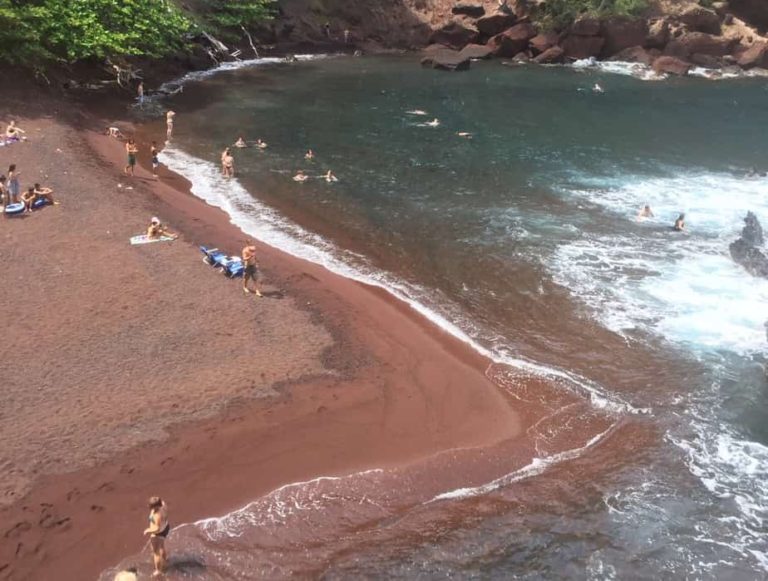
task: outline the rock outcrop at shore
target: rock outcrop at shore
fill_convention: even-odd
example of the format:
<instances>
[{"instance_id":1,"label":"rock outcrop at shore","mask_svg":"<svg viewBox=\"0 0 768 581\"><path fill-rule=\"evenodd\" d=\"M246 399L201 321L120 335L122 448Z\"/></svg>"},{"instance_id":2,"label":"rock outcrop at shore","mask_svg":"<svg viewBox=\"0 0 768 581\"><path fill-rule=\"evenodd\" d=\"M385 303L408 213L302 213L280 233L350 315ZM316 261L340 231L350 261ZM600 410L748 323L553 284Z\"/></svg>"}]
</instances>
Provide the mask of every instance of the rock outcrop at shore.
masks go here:
<instances>
[{"instance_id":1,"label":"rock outcrop at shore","mask_svg":"<svg viewBox=\"0 0 768 581\"><path fill-rule=\"evenodd\" d=\"M718 70L733 72L768 68L768 0L743 0L715 1L704 5L694 0L652 1L648 12L641 17L615 16L604 17L584 16L562 29L540 28L543 1L508 0L500 5L498 0L397 0L387 3L364 0L325 0L320 7L309 7L309 0L280 0L280 16L271 26L273 41L282 45L315 43L317 47L352 46L375 51L388 48L422 49L435 43L458 52L470 44L482 59L489 55L518 62L554 63L589 58L640 63L662 74L686 74L693 69L709 69L715 77ZM456 70L467 68L446 63L445 69ZM486 46L488 51L481 51L474 46ZM432 54L426 54L429 63L433 62Z\"/></svg>"},{"instance_id":2,"label":"rock outcrop at shore","mask_svg":"<svg viewBox=\"0 0 768 581\"><path fill-rule=\"evenodd\" d=\"M734 261L741 265L749 272L755 276L768 278L768 258L762 249L764 245L764 237L762 227L754 213L748 212L745 218L745 227L743 228L741 237L734 242L729 247L730 253Z\"/></svg>"}]
</instances>

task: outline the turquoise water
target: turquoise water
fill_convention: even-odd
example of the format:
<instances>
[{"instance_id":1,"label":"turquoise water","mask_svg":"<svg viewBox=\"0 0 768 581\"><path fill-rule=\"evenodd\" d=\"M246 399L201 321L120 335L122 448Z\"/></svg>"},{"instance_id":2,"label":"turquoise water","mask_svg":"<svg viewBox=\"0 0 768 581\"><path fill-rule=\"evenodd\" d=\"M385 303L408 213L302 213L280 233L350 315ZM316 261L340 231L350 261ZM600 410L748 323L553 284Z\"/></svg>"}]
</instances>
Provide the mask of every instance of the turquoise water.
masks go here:
<instances>
[{"instance_id":1,"label":"turquoise water","mask_svg":"<svg viewBox=\"0 0 768 581\"><path fill-rule=\"evenodd\" d=\"M264 497L235 513L189 527L183 535L189 553L203 556L210 578L282 577L294 573L325 577L612 578L762 579L768 572L764 522L768 514L768 393L763 372L768 281L755 280L730 261L727 246L739 233L747 209L768 223L768 179L745 179L749 167L768 168L765 152L768 89L760 79L711 82L686 78L646 83L630 77L564 68L517 68L479 62L467 73L447 74L419 68L412 57L332 58L231 70L189 85L177 103L177 137L163 160L192 179L197 194L227 210L238 225L270 243L358 279L385 287L498 362L489 375L512 394L520 397L519 372L547 377L554 393L567 392L577 401L555 410L536 435L535 461L483 485L456 477L426 485L417 470L374 473L297 484ZM268 141L269 149L235 151L239 183L222 183L215 170L220 150L239 136ZM679 212L685 212L689 233L677 234L669 228ZM648 202L656 217L638 223L636 211ZM457 474L479 460L468 456L451 470ZM290 179L299 168L312 177L302 185ZM340 180L332 185L319 178L330 168ZM312 163L302 157L309 147L316 153ZM589 90L599 80L605 94Z\"/></svg>"}]
</instances>

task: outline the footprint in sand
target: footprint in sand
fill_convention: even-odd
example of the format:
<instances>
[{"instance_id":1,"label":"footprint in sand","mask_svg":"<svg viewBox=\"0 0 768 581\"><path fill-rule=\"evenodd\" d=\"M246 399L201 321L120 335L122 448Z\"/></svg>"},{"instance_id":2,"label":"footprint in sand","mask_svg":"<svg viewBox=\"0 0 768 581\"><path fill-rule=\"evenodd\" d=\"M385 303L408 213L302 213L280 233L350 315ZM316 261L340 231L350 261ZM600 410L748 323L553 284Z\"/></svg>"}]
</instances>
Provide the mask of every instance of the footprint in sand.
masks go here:
<instances>
[{"instance_id":1,"label":"footprint in sand","mask_svg":"<svg viewBox=\"0 0 768 581\"><path fill-rule=\"evenodd\" d=\"M7 538L18 538L22 534L32 528L32 525L27 521L22 521L17 523L12 527L5 532L4 537Z\"/></svg>"}]
</instances>

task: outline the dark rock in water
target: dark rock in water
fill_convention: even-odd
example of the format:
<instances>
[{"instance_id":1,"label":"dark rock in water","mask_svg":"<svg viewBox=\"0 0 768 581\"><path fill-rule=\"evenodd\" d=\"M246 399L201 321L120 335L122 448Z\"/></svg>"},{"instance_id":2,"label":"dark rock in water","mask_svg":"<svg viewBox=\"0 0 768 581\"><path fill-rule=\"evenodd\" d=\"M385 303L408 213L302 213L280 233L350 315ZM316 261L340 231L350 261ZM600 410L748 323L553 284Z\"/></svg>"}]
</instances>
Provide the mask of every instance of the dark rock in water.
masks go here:
<instances>
[{"instance_id":1,"label":"dark rock in water","mask_svg":"<svg viewBox=\"0 0 768 581\"><path fill-rule=\"evenodd\" d=\"M764 238L762 228L757 218L752 212L748 212L745 221L745 226L742 232L742 236L729 246L730 253L734 261L741 265L749 272L755 276L768 278L768 258L765 254L759 247L764 244Z\"/></svg>"},{"instance_id":2,"label":"dark rock in water","mask_svg":"<svg viewBox=\"0 0 768 581\"><path fill-rule=\"evenodd\" d=\"M670 56L661 56L653 62L653 68L656 73L664 73L683 76L686 75L692 66L691 64L678 58Z\"/></svg>"},{"instance_id":3,"label":"dark rock in water","mask_svg":"<svg viewBox=\"0 0 768 581\"><path fill-rule=\"evenodd\" d=\"M484 16L485 12L484 7L480 4L471 4L462 3L455 5L452 9L452 13L456 15L465 15L471 17L478 18Z\"/></svg>"},{"instance_id":4,"label":"dark rock in water","mask_svg":"<svg viewBox=\"0 0 768 581\"><path fill-rule=\"evenodd\" d=\"M569 35L562 43L561 45L567 58L576 59L585 59L591 57L597 57L601 52L605 41L602 37L594 36Z\"/></svg>"},{"instance_id":5,"label":"dark rock in water","mask_svg":"<svg viewBox=\"0 0 768 581\"><path fill-rule=\"evenodd\" d=\"M564 59L564 50L558 46L551 47L532 59L535 64L547 64L562 63Z\"/></svg>"},{"instance_id":6,"label":"dark rock in water","mask_svg":"<svg viewBox=\"0 0 768 581\"><path fill-rule=\"evenodd\" d=\"M460 55L467 58L472 59L484 59L489 58L492 54L492 49L486 45L469 44L460 51Z\"/></svg>"},{"instance_id":7,"label":"dark rock in water","mask_svg":"<svg viewBox=\"0 0 768 581\"><path fill-rule=\"evenodd\" d=\"M506 14L498 13L478 19L476 25L480 33L487 37L491 37L501 33L515 25L517 18L512 14Z\"/></svg>"},{"instance_id":8,"label":"dark rock in water","mask_svg":"<svg viewBox=\"0 0 768 581\"><path fill-rule=\"evenodd\" d=\"M458 50L470 43L475 42L478 36L478 32L457 22L452 22L433 32L429 40L430 44L441 44Z\"/></svg>"},{"instance_id":9,"label":"dark rock in water","mask_svg":"<svg viewBox=\"0 0 768 581\"><path fill-rule=\"evenodd\" d=\"M695 53L690 56L690 61L694 64L701 67L711 69L718 69L722 67L723 63L720 59L712 56L698 53Z\"/></svg>"},{"instance_id":10,"label":"dark rock in water","mask_svg":"<svg viewBox=\"0 0 768 581\"><path fill-rule=\"evenodd\" d=\"M422 66L427 66L435 69L453 71L469 70L470 66L470 58L457 51L446 48L442 50L436 50L431 52L421 60Z\"/></svg>"}]
</instances>

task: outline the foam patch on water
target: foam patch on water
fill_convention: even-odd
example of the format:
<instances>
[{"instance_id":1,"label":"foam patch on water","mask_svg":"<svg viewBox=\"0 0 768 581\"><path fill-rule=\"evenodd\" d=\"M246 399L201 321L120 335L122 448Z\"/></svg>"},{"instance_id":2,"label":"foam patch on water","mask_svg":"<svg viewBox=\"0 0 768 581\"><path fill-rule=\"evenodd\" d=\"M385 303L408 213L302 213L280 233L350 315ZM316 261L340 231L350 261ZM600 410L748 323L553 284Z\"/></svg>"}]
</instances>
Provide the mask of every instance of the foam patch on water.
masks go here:
<instances>
[{"instance_id":1,"label":"foam patch on water","mask_svg":"<svg viewBox=\"0 0 768 581\"><path fill-rule=\"evenodd\" d=\"M661 81L669 78L668 74L655 72L652 67L641 63L618 61L599 61L595 58L579 59L566 66L578 70L592 70L607 73L633 77L643 81ZM687 76L716 81L746 78L764 77L768 71L757 69L745 71L736 68L724 70L699 67L693 67L688 71Z\"/></svg>"},{"instance_id":2,"label":"foam patch on water","mask_svg":"<svg viewBox=\"0 0 768 581\"><path fill-rule=\"evenodd\" d=\"M637 179L627 184L601 188L598 181L581 188L563 189L564 195L582 197L614 214L618 221L633 221L638 210L645 203L650 204L656 216L640 225L633 223L614 235L585 234L578 239L559 247L553 256L551 266L555 282L569 288L588 305L598 320L609 329L622 334L637 330L655 333L673 341L704 350L725 349L744 354L764 351L766 342L764 305L768 302L768 281L752 276L731 260L727 246L739 236L746 212L751 209L765 222L768 218L768 185L765 181L740 178L730 175L705 173L665 178ZM685 212L689 233L674 233L669 226L680 211Z\"/></svg>"},{"instance_id":3,"label":"foam patch on water","mask_svg":"<svg viewBox=\"0 0 768 581\"><path fill-rule=\"evenodd\" d=\"M460 309L438 293L393 277L387 273L374 268L359 254L343 251L322 237L310 232L291 222L252 196L236 179L223 180L216 165L194 157L173 146L169 146L161 152L161 161L171 170L186 177L192 184L191 192L208 203L225 211L234 225L255 238L286 253L323 266L330 271L350 279L383 289L412 308L428 320L492 361L533 372L540 376L563 379L568 388L589 398L593 405L617 413L635 413L639 411L598 384L568 371L542 365L517 356L502 348L489 349L479 344L471 335L479 336L479 331L463 315Z\"/></svg>"}]
</instances>

